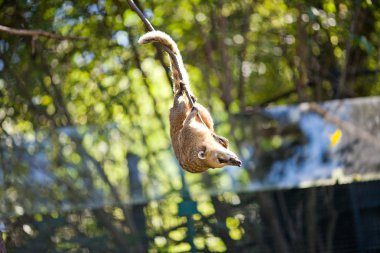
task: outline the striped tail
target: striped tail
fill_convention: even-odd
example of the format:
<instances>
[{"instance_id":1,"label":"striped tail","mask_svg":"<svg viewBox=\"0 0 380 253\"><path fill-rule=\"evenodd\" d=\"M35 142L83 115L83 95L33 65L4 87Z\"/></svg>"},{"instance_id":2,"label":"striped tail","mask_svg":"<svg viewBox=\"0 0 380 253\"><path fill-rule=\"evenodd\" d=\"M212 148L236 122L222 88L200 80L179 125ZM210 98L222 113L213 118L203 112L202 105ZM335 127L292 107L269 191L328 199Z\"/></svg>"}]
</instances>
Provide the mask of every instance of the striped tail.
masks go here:
<instances>
[{"instance_id":1,"label":"striped tail","mask_svg":"<svg viewBox=\"0 0 380 253\"><path fill-rule=\"evenodd\" d=\"M179 68L177 69L175 64L170 56L170 66L172 74L172 78L174 82L173 89L174 93L177 93L177 91L181 90L181 81L180 77L182 74L182 81L186 86L186 87L192 95L190 90L189 83L189 79L188 74L184 66L182 58L177 45L173 39L167 34L163 32L159 31L151 31L139 38L138 43L140 44L144 44L156 42L161 44L169 48L176 56Z\"/></svg>"}]
</instances>

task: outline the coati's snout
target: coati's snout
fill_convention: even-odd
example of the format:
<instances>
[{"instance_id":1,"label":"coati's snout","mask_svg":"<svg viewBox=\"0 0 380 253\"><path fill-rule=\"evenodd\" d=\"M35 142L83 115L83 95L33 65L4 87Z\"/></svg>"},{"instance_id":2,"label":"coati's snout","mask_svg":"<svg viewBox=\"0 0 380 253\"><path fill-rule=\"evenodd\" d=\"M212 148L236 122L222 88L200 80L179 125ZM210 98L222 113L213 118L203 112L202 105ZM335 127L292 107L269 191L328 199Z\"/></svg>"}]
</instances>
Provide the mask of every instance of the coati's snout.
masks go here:
<instances>
[{"instance_id":1,"label":"coati's snout","mask_svg":"<svg viewBox=\"0 0 380 253\"><path fill-rule=\"evenodd\" d=\"M208 147L204 146L198 153L198 158L202 160L206 163L209 168L219 168L223 167L227 165L241 166L241 162L237 156L237 155L232 152L229 150L223 147Z\"/></svg>"}]
</instances>

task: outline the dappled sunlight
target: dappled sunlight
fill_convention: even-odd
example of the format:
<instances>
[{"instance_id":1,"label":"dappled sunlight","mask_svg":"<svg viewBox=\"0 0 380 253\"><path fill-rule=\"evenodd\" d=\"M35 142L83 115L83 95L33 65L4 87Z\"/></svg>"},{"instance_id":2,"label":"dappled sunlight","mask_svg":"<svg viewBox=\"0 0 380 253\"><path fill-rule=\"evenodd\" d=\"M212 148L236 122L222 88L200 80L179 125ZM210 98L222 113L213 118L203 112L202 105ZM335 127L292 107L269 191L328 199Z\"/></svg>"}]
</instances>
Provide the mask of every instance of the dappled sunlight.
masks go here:
<instances>
[{"instance_id":1,"label":"dappled sunlight","mask_svg":"<svg viewBox=\"0 0 380 253\"><path fill-rule=\"evenodd\" d=\"M380 9L377 1L255 1L251 0L235 1L184 1L135 1L154 28L169 34L177 43L190 78L190 86L198 102L209 110L215 122L215 132L228 138L230 150L237 153L242 162L242 167L230 166L195 174L183 170L174 156L170 137L169 110L173 103L173 91L168 57L159 45L140 46L137 41L147 30L141 19L130 6L131 1L68 1L31 1L1 1L0 10L0 252L148 252L247 252L260 253L379 252L380 107L379 50Z\"/></svg>"}]
</instances>

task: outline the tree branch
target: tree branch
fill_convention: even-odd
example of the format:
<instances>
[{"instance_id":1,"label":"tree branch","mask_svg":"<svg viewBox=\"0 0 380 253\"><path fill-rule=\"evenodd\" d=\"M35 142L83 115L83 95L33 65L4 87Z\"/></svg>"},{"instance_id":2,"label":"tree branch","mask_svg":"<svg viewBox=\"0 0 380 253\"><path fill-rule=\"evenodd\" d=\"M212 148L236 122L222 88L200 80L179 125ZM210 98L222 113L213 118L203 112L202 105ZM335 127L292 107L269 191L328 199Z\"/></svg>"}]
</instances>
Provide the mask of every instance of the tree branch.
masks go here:
<instances>
[{"instance_id":1,"label":"tree branch","mask_svg":"<svg viewBox=\"0 0 380 253\"><path fill-rule=\"evenodd\" d=\"M263 101L259 103L258 104L259 107L263 107L268 105L269 104L277 101L283 98L285 98L297 92L297 90L296 88L292 88L290 89L272 97Z\"/></svg>"},{"instance_id":2,"label":"tree branch","mask_svg":"<svg viewBox=\"0 0 380 253\"><path fill-rule=\"evenodd\" d=\"M338 87L338 95L337 93L338 98L341 98L345 95L341 93L346 87L347 89L347 79L351 69L350 68L351 60L352 62L351 56L351 52L354 46L353 35L355 35L357 31L357 25L361 9L360 1L355 0L357 1L353 1L353 14L352 19L348 33L348 36L346 40L345 49L344 63L342 68L342 72L339 80Z\"/></svg>"},{"instance_id":3,"label":"tree branch","mask_svg":"<svg viewBox=\"0 0 380 253\"><path fill-rule=\"evenodd\" d=\"M307 110L318 114L325 120L333 124L347 132L349 134L365 141L370 144L374 146L375 148L380 149L380 142L378 138L367 131L358 127L351 123L346 121L343 121L337 117L330 113L324 109L319 105L318 104L313 102L306 105Z\"/></svg>"},{"instance_id":4,"label":"tree branch","mask_svg":"<svg viewBox=\"0 0 380 253\"><path fill-rule=\"evenodd\" d=\"M36 30L31 30L19 29L11 28L6 26L0 25L0 31L3 32L15 35L25 36L36 37L45 37L50 39L59 40L86 40L89 39L85 37L69 36L64 36L44 31Z\"/></svg>"}]
</instances>

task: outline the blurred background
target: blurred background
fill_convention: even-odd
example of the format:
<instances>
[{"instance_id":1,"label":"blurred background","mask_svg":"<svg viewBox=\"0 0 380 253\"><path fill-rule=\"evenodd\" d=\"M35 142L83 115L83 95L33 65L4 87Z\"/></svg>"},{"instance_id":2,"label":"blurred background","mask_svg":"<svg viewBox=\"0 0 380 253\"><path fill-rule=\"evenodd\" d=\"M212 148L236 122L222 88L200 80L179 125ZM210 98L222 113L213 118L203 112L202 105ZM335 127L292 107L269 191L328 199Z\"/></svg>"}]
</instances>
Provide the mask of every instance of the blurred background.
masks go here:
<instances>
[{"instance_id":1,"label":"blurred background","mask_svg":"<svg viewBox=\"0 0 380 253\"><path fill-rule=\"evenodd\" d=\"M168 115L173 99L167 55L155 45L137 45L138 38L146 32L142 22L125 1L111 0L85 1L68 1L0 0L0 252L285 252L380 252L380 97L380 12L378 1L340 0L308 1L253 0L233 1L221 0L135 1L155 28L171 35L178 44L191 80L192 88L199 102L206 106L214 117L216 132L230 140L232 150L237 152L243 160L243 166L212 170L199 175L184 172L176 161L170 145Z\"/></svg>"}]
</instances>

